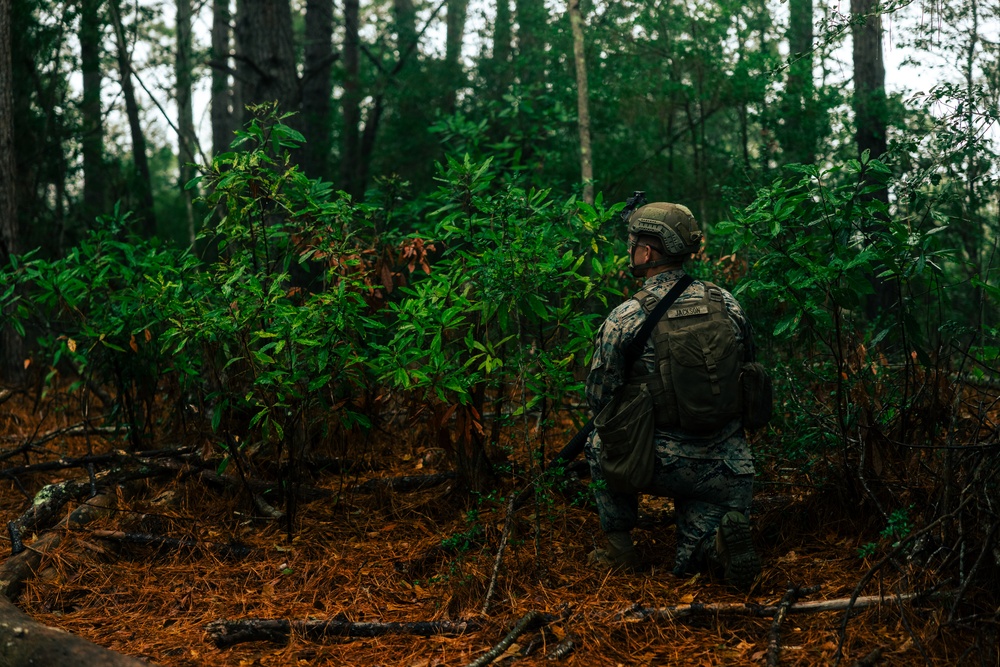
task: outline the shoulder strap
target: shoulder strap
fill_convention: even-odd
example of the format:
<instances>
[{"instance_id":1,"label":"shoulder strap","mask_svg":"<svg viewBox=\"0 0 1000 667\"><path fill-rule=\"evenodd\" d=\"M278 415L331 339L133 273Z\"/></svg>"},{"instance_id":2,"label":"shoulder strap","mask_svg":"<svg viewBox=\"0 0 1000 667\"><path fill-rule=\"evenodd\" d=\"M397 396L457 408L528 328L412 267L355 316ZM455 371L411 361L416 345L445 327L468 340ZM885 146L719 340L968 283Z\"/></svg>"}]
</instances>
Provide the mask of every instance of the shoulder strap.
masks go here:
<instances>
[{"instance_id":1,"label":"shoulder strap","mask_svg":"<svg viewBox=\"0 0 1000 667\"><path fill-rule=\"evenodd\" d=\"M625 360L625 372L628 373L634 363L641 357L650 334L665 312L688 286L692 284L694 279L690 275L684 274L657 304L655 308L650 312L633 340L625 350L624 354Z\"/></svg>"}]
</instances>

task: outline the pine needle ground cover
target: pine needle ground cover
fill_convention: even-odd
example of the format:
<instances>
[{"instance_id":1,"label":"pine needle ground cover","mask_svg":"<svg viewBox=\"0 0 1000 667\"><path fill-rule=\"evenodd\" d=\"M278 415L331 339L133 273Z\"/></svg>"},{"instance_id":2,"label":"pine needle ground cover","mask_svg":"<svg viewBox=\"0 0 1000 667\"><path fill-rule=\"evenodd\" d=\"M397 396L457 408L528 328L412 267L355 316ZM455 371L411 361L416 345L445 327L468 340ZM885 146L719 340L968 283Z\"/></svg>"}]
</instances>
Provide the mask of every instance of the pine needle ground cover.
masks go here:
<instances>
[{"instance_id":1,"label":"pine needle ground cover","mask_svg":"<svg viewBox=\"0 0 1000 667\"><path fill-rule=\"evenodd\" d=\"M645 567L638 573L596 571L585 563L600 534L596 514L562 495L541 492L510 514L507 499L520 489L503 485L495 498L460 499L450 484L440 452L428 445L419 424L397 424L345 446L354 467L337 469L329 452L315 452L293 527L260 513L245 487L221 482L193 463L119 486L114 511L80 529L66 532L58 547L44 554L17 603L34 618L118 651L162 665L467 665L491 656L496 664L638 665L835 664L839 648L841 664L974 664L995 651L995 637L975 626L975 610L955 603L956 585L904 558L864 580L882 554L858 555L871 540L870 519L814 489L804 476L762 471L754 506L755 537L764 565L762 580L749 596L738 595L707 577L680 579L670 574L674 540L669 501L644 497L642 528L635 533ZM5 452L78 422L66 394L55 393L40 402L25 394L3 404ZM122 437L103 434L58 436L31 450L31 463L124 450ZM5 521L16 520L39 487L81 474L74 469L7 476L0 495ZM219 647L208 629L215 621L290 620L290 633ZM367 637L317 636L307 624L331 621L349 626L439 622L445 633L393 633ZM445 481L417 491L374 481L425 476ZM855 609L808 610L808 603L850 601L856 595ZM507 646L488 655L532 611L537 615ZM795 586L801 595L776 624L777 609ZM198 448L205 443L171 443Z\"/></svg>"}]
</instances>

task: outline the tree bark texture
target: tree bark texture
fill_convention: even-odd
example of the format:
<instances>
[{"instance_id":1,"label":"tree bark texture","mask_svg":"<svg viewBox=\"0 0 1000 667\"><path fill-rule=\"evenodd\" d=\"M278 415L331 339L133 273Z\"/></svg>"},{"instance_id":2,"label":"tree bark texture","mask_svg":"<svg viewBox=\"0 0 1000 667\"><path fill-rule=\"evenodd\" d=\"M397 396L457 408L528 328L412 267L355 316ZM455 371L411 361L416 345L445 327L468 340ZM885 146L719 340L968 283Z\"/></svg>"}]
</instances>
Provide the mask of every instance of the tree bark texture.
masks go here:
<instances>
[{"instance_id":1,"label":"tree bark texture","mask_svg":"<svg viewBox=\"0 0 1000 667\"><path fill-rule=\"evenodd\" d=\"M516 41L517 45L517 55L514 62L519 82L522 86L530 86L543 83L546 70L545 42L544 33L547 27L548 13L543 0L515 0L515 7L517 27Z\"/></svg>"},{"instance_id":2,"label":"tree bark texture","mask_svg":"<svg viewBox=\"0 0 1000 667\"><path fill-rule=\"evenodd\" d=\"M11 256L20 253L20 241L17 199L17 164L14 140L14 105L13 92L14 82L11 43L12 0L0 0L0 264L7 264ZM23 339L3 317L0 326L0 379L10 382L21 382L24 378L23 360L25 355Z\"/></svg>"},{"instance_id":3,"label":"tree bark texture","mask_svg":"<svg viewBox=\"0 0 1000 667\"><path fill-rule=\"evenodd\" d=\"M300 102L299 82L297 77L290 5L288 0L241 0L236 24L237 44L237 70L241 102L246 105L277 101L279 112L290 112L298 110ZM243 124L250 119L245 113L242 119ZM300 124L293 118L289 124L294 126Z\"/></svg>"},{"instance_id":4,"label":"tree bark texture","mask_svg":"<svg viewBox=\"0 0 1000 667\"><path fill-rule=\"evenodd\" d=\"M577 90L578 123L580 147L581 180L583 184L583 200L587 203L592 205L595 200L590 124L588 80L585 52L584 37L580 7L580 0L569 0L568 9L573 38L575 67L576 71Z\"/></svg>"},{"instance_id":5,"label":"tree bark texture","mask_svg":"<svg viewBox=\"0 0 1000 667\"><path fill-rule=\"evenodd\" d=\"M447 0L445 65L446 75L443 109L445 114L455 113L457 99L457 89L465 87L466 83L463 76L462 53L468 6L468 0Z\"/></svg>"},{"instance_id":6,"label":"tree bark texture","mask_svg":"<svg viewBox=\"0 0 1000 667\"><path fill-rule=\"evenodd\" d=\"M100 7L102 0L80 0L80 22L79 35L83 89L80 107L81 121L81 148L84 178L83 217L88 221L105 211L105 197L103 159L103 121L101 103L101 54L102 32Z\"/></svg>"},{"instance_id":7,"label":"tree bark texture","mask_svg":"<svg viewBox=\"0 0 1000 667\"><path fill-rule=\"evenodd\" d=\"M139 193L136 211L140 221L140 233L148 239L156 234L156 222L153 206L151 182L144 134L142 130L132 77L131 55L128 50L128 46L120 9L119 0L109 0L108 6L111 12L112 23L117 45L117 60L132 142L133 160L137 178L137 186Z\"/></svg>"},{"instance_id":8,"label":"tree bark texture","mask_svg":"<svg viewBox=\"0 0 1000 667\"><path fill-rule=\"evenodd\" d=\"M871 159L879 158L885 153L887 146L887 115L885 85L885 72L882 50L881 0L851 0L853 48L854 80L853 104L855 116L857 152L860 158L867 151ZM873 290L865 305L867 319L873 320L891 308L896 299L896 294L892 284L873 274L869 277ZM883 187L872 193L861 195L865 199L876 199L888 206L888 190ZM875 233L884 226L884 222L872 221L866 232Z\"/></svg>"},{"instance_id":9,"label":"tree bark texture","mask_svg":"<svg viewBox=\"0 0 1000 667\"><path fill-rule=\"evenodd\" d=\"M234 137L234 115L232 89L230 83L232 19L231 0L213 0L213 17L211 38L212 50L211 118L213 154L227 152Z\"/></svg>"},{"instance_id":10,"label":"tree bark texture","mask_svg":"<svg viewBox=\"0 0 1000 667\"><path fill-rule=\"evenodd\" d=\"M393 0L393 16L396 30L397 60L401 62L406 57L406 53L414 47L417 40L416 11L412 0Z\"/></svg>"},{"instance_id":11,"label":"tree bark texture","mask_svg":"<svg viewBox=\"0 0 1000 667\"><path fill-rule=\"evenodd\" d=\"M176 100L178 111L179 184L184 201L189 245L195 243L195 229L192 199L194 191L186 188L186 184L194 177L194 170L191 164L195 161L194 148L197 140L194 126L192 100L192 7L191 0L176 0L177 6L176 22L177 32L177 43L175 69L176 87Z\"/></svg>"},{"instance_id":12,"label":"tree bark texture","mask_svg":"<svg viewBox=\"0 0 1000 667\"><path fill-rule=\"evenodd\" d=\"M344 0L344 17L345 33L343 47L343 91L341 99L343 122L340 174L341 182L339 187L357 199L364 191L359 192L361 148L360 125L361 118L360 105L359 59L360 46L359 29L359 0Z\"/></svg>"},{"instance_id":13,"label":"tree bark texture","mask_svg":"<svg viewBox=\"0 0 1000 667\"><path fill-rule=\"evenodd\" d=\"M787 161L804 164L813 164L817 148L817 113L813 98L813 65L814 61L813 0L789 0L790 23L787 33L790 52L790 60L782 114L785 124L783 130L782 142Z\"/></svg>"},{"instance_id":14,"label":"tree bark texture","mask_svg":"<svg viewBox=\"0 0 1000 667\"><path fill-rule=\"evenodd\" d=\"M885 71L883 59L881 11L880 0L851 0L853 46L854 90L853 102L856 127L856 139L859 155L868 150L872 158L879 158L886 151L886 116Z\"/></svg>"},{"instance_id":15,"label":"tree bark texture","mask_svg":"<svg viewBox=\"0 0 1000 667\"><path fill-rule=\"evenodd\" d=\"M34 665L89 667L150 667L151 663L117 653L59 629L50 627L35 621L18 609L5 598L0 597L0 664L13 666Z\"/></svg>"},{"instance_id":16,"label":"tree bark texture","mask_svg":"<svg viewBox=\"0 0 1000 667\"><path fill-rule=\"evenodd\" d=\"M308 176L330 179L329 165L331 148L331 131L332 65L335 57L332 44L333 24L333 0L307 0L304 57L304 73L302 83L302 130L307 141L302 156L301 167Z\"/></svg>"},{"instance_id":17,"label":"tree bark texture","mask_svg":"<svg viewBox=\"0 0 1000 667\"><path fill-rule=\"evenodd\" d=\"M510 63L512 51L512 20L510 0L497 0L495 20L493 35L492 62L492 77L497 83L492 93L495 98L499 99L508 92L511 81L511 72Z\"/></svg>"},{"instance_id":18,"label":"tree bark texture","mask_svg":"<svg viewBox=\"0 0 1000 667\"><path fill-rule=\"evenodd\" d=\"M18 225L17 221L16 164L14 141L13 67L11 49L11 22L12 0L0 0L0 263L6 264L10 256L18 253Z\"/></svg>"}]
</instances>

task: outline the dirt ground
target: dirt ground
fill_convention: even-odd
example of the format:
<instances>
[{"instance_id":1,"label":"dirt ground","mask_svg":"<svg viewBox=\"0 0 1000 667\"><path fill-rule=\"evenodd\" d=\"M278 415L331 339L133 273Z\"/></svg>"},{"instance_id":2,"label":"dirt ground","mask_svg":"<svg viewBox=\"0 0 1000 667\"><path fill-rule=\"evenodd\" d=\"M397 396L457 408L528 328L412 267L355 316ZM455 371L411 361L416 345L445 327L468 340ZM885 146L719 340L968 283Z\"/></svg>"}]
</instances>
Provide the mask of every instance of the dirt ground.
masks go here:
<instances>
[{"instance_id":1,"label":"dirt ground","mask_svg":"<svg viewBox=\"0 0 1000 667\"><path fill-rule=\"evenodd\" d=\"M862 516L832 499L818 497L804 479L779 478L762 464L754 509L755 537L764 564L761 582L750 595L740 595L702 576L682 580L670 574L674 541L668 500L643 498L644 524L635 536L646 567L637 573L597 571L585 562L600 534L596 513L549 493L519 509L509 522L504 497L457 498L449 482L411 493L363 486L369 479L438 473L449 465L412 430L381 435L353 446L352 457L366 464L346 473L316 463L304 482L326 494L299 504L291 540L286 526L255 511L246 494L212 486L183 470L142 482L134 496L121 491L116 513L67 536L55 551L47 554L16 603L34 618L110 648L166 666L223 665L393 665L411 667L471 664L500 642L522 616L534 610L551 615L550 623L523 633L493 664L552 665L554 647L573 650L556 661L568 665L765 665L826 665L834 664L846 612L790 613L779 627L778 651L769 653L773 616L705 612L686 618L637 620L622 614L630 609L693 605L777 605L791 586L820 587L802 602L851 598L859 581L885 552L859 558L858 549L873 539ZM925 665L994 664L996 635L960 619L983 610L955 609L946 598L900 602L890 598L934 586L934 573L885 566L858 595L890 595L889 602L849 612L840 664ZM368 622L466 621L478 626L462 634L430 636L399 634L365 638L308 638L295 631L286 642L254 641L218 649L205 628L212 621L250 618ZM45 433L78 423L80 416L71 400L19 396L0 406L0 452L9 452ZM121 437L95 435L54 438L24 455L3 458L0 469L128 447ZM0 506L5 523L19 516L42 485L87 474L78 469L11 475L0 481ZM188 540L183 546L158 546L124 542L99 531L120 531ZM523 483L510 480L502 493L522 488ZM507 545L495 567L507 523ZM211 443L161 442L158 446ZM486 600L494 571L497 585Z\"/></svg>"}]
</instances>

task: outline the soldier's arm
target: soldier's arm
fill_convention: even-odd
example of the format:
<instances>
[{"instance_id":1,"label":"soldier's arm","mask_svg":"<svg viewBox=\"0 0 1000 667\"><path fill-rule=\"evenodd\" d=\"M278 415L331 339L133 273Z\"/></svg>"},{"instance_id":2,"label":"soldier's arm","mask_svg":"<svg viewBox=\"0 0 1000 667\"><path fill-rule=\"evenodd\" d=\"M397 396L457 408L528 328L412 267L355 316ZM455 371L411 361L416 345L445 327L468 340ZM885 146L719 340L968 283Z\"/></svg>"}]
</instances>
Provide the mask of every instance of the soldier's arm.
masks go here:
<instances>
[{"instance_id":1,"label":"soldier's arm","mask_svg":"<svg viewBox=\"0 0 1000 667\"><path fill-rule=\"evenodd\" d=\"M724 302L737 339L743 343L744 349L744 361L751 362L756 360L756 350L752 326L745 312L737 300L728 291L723 290Z\"/></svg>"},{"instance_id":2,"label":"soldier's arm","mask_svg":"<svg viewBox=\"0 0 1000 667\"><path fill-rule=\"evenodd\" d=\"M586 384L588 402L594 415L598 414L611 400L624 381L624 351L641 325L645 313L637 302L631 299L614 309L602 325L596 336L591 367Z\"/></svg>"}]
</instances>

